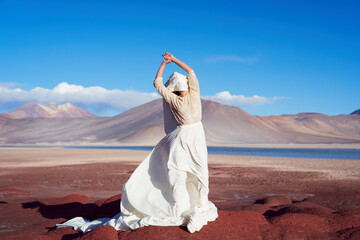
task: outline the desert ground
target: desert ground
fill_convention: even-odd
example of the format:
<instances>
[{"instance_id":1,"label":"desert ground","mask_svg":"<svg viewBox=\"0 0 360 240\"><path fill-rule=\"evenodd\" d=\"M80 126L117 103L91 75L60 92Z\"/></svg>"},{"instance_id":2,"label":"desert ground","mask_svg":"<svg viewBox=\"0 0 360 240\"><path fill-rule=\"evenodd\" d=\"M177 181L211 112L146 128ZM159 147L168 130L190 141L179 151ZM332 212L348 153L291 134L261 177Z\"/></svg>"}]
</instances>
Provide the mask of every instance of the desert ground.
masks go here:
<instances>
[{"instance_id":1,"label":"desert ground","mask_svg":"<svg viewBox=\"0 0 360 240\"><path fill-rule=\"evenodd\" d=\"M77 216L82 216L91 219L102 217L111 217L118 213L122 187L136 167L150 152L144 151L83 149L44 148L4 148L0 149L0 239L159 239L360 239L360 160L338 160L279 158L209 155L210 194L209 198L219 208L219 216L217 220L209 223L199 232L190 235L183 227L146 227L133 231L118 231L108 226L99 227L84 235L69 228L56 229L55 224Z\"/></svg>"}]
</instances>

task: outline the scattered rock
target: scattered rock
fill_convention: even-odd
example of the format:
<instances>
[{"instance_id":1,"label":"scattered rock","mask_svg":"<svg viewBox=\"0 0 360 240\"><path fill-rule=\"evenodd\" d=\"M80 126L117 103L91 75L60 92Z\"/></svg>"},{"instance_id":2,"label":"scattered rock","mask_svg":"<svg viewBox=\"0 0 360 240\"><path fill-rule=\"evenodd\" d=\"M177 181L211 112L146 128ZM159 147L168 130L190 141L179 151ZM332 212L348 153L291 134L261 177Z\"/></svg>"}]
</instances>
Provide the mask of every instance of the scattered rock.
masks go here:
<instances>
[{"instance_id":1,"label":"scattered rock","mask_svg":"<svg viewBox=\"0 0 360 240\"><path fill-rule=\"evenodd\" d=\"M62 197L58 198L54 198L48 199L44 201L41 201L45 204L50 205L48 204L54 205L70 203L78 203L85 204L89 203L89 200L87 196L76 194L71 194L73 195L69 195Z\"/></svg>"},{"instance_id":2,"label":"scattered rock","mask_svg":"<svg viewBox=\"0 0 360 240\"><path fill-rule=\"evenodd\" d=\"M70 240L75 239L79 240L137 239L224 239L225 234L227 239L254 240L259 239L269 240L280 239L284 240L303 239L320 239L324 240L331 239L351 240L360 239L360 212L334 212L334 210L309 201L291 203L289 198L281 196L275 196L262 199L257 203L243 207L239 207L238 211L218 210L219 218L203 227L200 232L190 234L185 227L162 227L150 226L141 228L135 231L116 231L112 226L101 226L94 229L85 235L70 228L54 228L55 224L77 216L93 219L103 217L112 217L119 212L121 195L119 194L107 199L100 200L95 203L90 203L87 197L75 194L64 197L20 204L8 204L14 207L14 211L4 211L6 223L10 226L13 222L6 220L7 216L13 216L17 220L27 224L21 233L27 236L0 238L0 239L27 240Z\"/></svg>"},{"instance_id":3,"label":"scattered rock","mask_svg":"<svg viewBox=\"0 0 360 240\"><path fill-rule=\"evenodd\" d=\"M13 195L27 195L31 194L30 192L17 189L13 188L2 188L4 189L0 189L0 194L3 195L8 195L6 196Z\"/></svg>"},{"instance_id":4,"label":"scattered rock","mask_svg":"<svg viewBox=\"0 0 360 240\"><path fill-rule=\"evenodd\" d=\"M328 223L330 228L332 232L336 232L344 229L355 228L356 228L360 227L360 214L342 215L336 214L334 214L328 217Z\"/></svg>"},{"instance_id":5,"label":"scattered rock","mask_svg":"<svg viewBox=\"0 0 360 240\"><path fill-rule=\"evenodd\" d=\"M265 226L261 228L264 240L271 239L282 239L286 240L299 239L313 239L330 240L334 239L332 234L328 231L330 230L326 218L309 214L297 213L286 213L280 216L276 216L270 219L271 227L266 228Z\"/></svg>"},{"instance_id":6,"label":"scattered rock","mask_svg":"<svg viewBox=\"0 0 360 240\"><path fill-rule=\"evenodd\" d=\"M259 226L269 224L263 215L257 212L249 211L227 212L229 211L219 211L219 215L218 219L214 222L209 224L209 228L208 226L209 232L208 239L211 239L211 236L218 236L222 238L224 237L223 235L219 236L219 232L223 231L224 227L226 230L226 236L230 239L262 239L261 234L260 236ZM215 227L217 224L217 230Z\"/></svg>"},{"instance_id":7,"label":"scattered rock","mask_svg":"<svg viewBox=\"0 0 360 240\"><path fill-rule=\"evenodd\" d=\"M118 240L118 234L116 230L111 226L101 226L94 228L94 229L82 236L78 238L75 239L77 240Z\"/></svg>"},{"instance_id":8,"label":"scattered rock","mask_svg":"<svg viewBox=\"0 0 360 240\"><path fill-rule=\"evenodd\" d=\"M10 237L0 238L0 240L56 240L50 236L46 235L32 235L30 236L26 236Z\"/></svg>"},{"instance_id":9,"label":"scattered rock","mask_svg":"<svg viewBox=\"0 0 360 240\"><path fill-rule=\"evenodd\" d=\"M306 227L292 226L293 225L288 226L284 225L285 226L274 225L270 224L272 225L264 225L260 226L260 230L263 238L261 239L266 240L320 240L334 240L336 239L333 234L327 232L307 231Z\"/></svg>"},{"instance_id":10,"label":"scattered rock","mask_svg":"<svg viewBox=\"0 0 360 240\"><path fill-rule=\"evenodd\" d=\"M320 216L327 216L335 212L335 210L310 202L305 201L303 202L297 202L290 205L283 205L275 207L264 213L265 216L270 217L278 216L287 213L303 213L315 215Z\"/></svg>"},{"instance_id":11,"label":"scattered rock","mask_svg":"<svg viewBox=\"0 0 360 240\"><path fill-rule=\"evenodd\" d=\"M121 198L121 194L116 194L118 195L115 195L109 198L103 199L101 199L95 202L95 204L98 204L96 205L101 206L107 203L112 202L118 200L122 199Z\"/></svg>"},{"instance_id":12,"label":"scattered rock","mask_svg":"<svg viewBox=\"0 0 360 240\"><path fill-rule=\"evenodd\" d=\"M111 218L120 212L120 208L121 194L118 194L102 202L97 202L97 204L100 204L101 203L100 207L97 211L95 217L94 215L93 219L108 217Z\"/></svg>"},{"instance_id":13,"label":"scattered rock","mask_svg":"<svg viewBox=\"0 0 360 240\"><path fill-rule=\"evenodd\" d=\"M257 203L263 204L268 206L271 207L279 206L283 205L292 204L292 202L290 198L283 196L271 196L266 198L258 200Z\"/></svg>"},{"instance_id":14,"label":"scattered rock","mask_svg":"<svg viewBox=\"0 0 360 240\"><path fill-rule=\"evenodd\" d=\"M248 211L221 211L220 209L218 219L205 225L200 231L192 234L186 231L186 227L160 227L152 226L144 227L132 232L127 231L123 232L119 232L119 240L126 236L126 239L162 239L166 240L177 239L223 239L226 235L226 239L253 240L262 239L259 229L260 226L269 224L264 217L260 213Z\"/></svg>"},{"instance_id":15,"label":"scattered rock","mask_svg":"<svg viewBox=\"0 0 360 240\"><path fill-rule=\"evenodd\" d=\"M359 240L360 238L360 227L356 227L358 228L351 228L342 230L338 232L337 233L337 237L338 239L347 240Z\"/></svg>"},{"instance_id":16,"label":"scattered rock","mask_svg":"<svg viewBox=\"0 0 360 240\"><path fill-rule=\"evenodd\" d=\"M335 210L322 206L318 204L306 201L302 201L304 202L299 202L293 203L287 211L289 213L304 213L316 215L321 216L326 216L331 214L335 212Z\"/></svg>"},{"instance_id":17,"label":"scattered rock","mask_svg":"<svg viewBox=\"0 0 360 240\"><path fill-rule=\"evenodd\" d=\"M103 202L102 206L116 201L120 201L121 199L121 194L116 194L118 195L115 195L107 199Z\"/></svg>"},{"instance_id":18,"label":"scattered rock","mask_svg":"<svg viewBox=\"0 0 360 240\"><path fill-rule=\"evenodd\" d=\"M301 213L285 213L285 214L278 216L273 217L269 220L271 224L272 224L289 227L290 226L302 228L304 228L308 231L319 232L327 232L331 229L329 228L327 219L324 217Z\"/></svg>"},{"instance_id":19,"label":"scattered rock","mask_svg":"<svg viewBox=\"0 0 360 240\"><path fill-rule=\"evenodd\" d=\"M50 236L55 240L70 240L78 237L83 236L83 233L76 231L72 228L70 227L67 227L63 228L57 228L53 229L46 234Z\"/></svg>"},{"instance_id":20,"label":"scattered rock","mask_svg":"<svg viewBox=\"0 0 360 240\"><path fill-rule=\"evenodd\" d=\"M251 204L253 205L249 205L242 208L242 210L247 211L252 211L257 212L261 214L263 214L268 211L270 210L269 206L262 204Z\"/></svg>"}]
</instances>

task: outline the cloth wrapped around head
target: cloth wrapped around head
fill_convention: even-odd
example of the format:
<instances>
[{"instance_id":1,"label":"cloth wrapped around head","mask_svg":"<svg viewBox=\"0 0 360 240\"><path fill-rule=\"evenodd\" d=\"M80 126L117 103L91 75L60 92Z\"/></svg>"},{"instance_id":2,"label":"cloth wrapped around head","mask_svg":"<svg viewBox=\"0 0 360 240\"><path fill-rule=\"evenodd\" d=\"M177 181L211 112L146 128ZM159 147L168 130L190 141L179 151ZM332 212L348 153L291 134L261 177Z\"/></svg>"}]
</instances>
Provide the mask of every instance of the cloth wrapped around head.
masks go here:
<instances>
[{"instance_id":1,"label":"cloth wrapped around head","mask_svg":"<svg viewBox=\"0 0 360 240\"><path fill-rule=\"evenodd\" d=\"M168 81L166 82L165 86L171 91L188 91L188 82L187 77L182 74L175 72L170 76L170 77Z\"/></svg>"}]
</instances>

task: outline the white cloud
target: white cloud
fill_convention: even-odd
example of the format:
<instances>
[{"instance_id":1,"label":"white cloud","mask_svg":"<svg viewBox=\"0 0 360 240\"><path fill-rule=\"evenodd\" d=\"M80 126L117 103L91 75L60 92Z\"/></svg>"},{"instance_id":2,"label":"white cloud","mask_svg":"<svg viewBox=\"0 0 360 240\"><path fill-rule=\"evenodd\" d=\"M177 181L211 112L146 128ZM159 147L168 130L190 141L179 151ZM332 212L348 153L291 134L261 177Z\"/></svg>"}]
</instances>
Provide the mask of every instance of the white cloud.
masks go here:
<instances>
[{"instance_id":1,"label":"white cloud","mask_svg":"<svg viewBox=\"0 0 360 240\"><path fill-rule=\"evenodd\" d=\"M114 89L109 90L99 86L85 87L79 85L69 84L66 82L62 82L52 89L37 87L30 90L24 90L20 88L11 88L12 86L16 86L16 84L6 85L0 85L0 103L3 109L12 110L10 107L19 105L31 101L35 101L41 103L47 103L51 101L61 104L66 102L70 102L86 109L96 114L105 115L113 115L111 113L115 114L150 101L160 97L157 93L147 93L135 91ZM256 95L247 97L243 95L233 95L228 91L223 91L211 96L205 96L204 98L225 104L239 106L257 106L267 104L271 104L278 100L287 98L281 97L276 97L268 98Z\"/></svg>"},{"instance_id":2,"label":"white cloud","mask_svg":"<svg viewBox=\"0 0 360 240\"><path fill-rule=\"evenodd\" d=\"M208 96L204 97L204 98L222 103L224 104L235 105L239 106L242 105L256 106L266 104L271 104L278 100L283 99L288 99L285 97L276 97L268 98L261 96L256 95L248 97L247 97L243 95L233 95L228 91L224 91L222 92L217 93L213 96Z\"/></svg>"},{"instance_id":3,"label":"white cloud","mask_svg":"<svg viewBox=\"0 0 360 240\"><path fill-rule=\"evenodd\" d=\"M0 87L12 88L13 87L20 86L20 84L19 83L11 82L0 82Z\"/></svg>"},{"instance_id":4,"label":"white cloud","mask_svg":"<svg viewBox=\"0 0 360 240\"><path fill-rule=\"evenodd\" d=\"M96 111L104 111L113 110L122 111L155 99L160 97L155 93L148 93L126 90L125 91L117 89L109 90L99 86L85 87L78 85L69 84L65 82L62 82L52 89L48 89L39 87L34 88L28 91L18 88L11 89L10 87L0 85L0 102L10 104L16 102L24 103L30 101L35 101L41 103L46 103L52 101L59 103L71 102L80 106L87 107L91 109L96 108ZM97 107L95 106L101 106L101 108Z\"/></svg>"},{"instance_id":5,"label":"white cloud","mask_svg":"<svg viewBox=\"0 0 360 240\"><path fill-rule=\"evenodd\" d=\"M232 55L221 55L219 56L215 56L209 57L205 59L205 62L209 63L213 63L230 62L249 63L254 63L258 60L254 57L251 57L245 58Z\"/></svg>"}]
</instances>

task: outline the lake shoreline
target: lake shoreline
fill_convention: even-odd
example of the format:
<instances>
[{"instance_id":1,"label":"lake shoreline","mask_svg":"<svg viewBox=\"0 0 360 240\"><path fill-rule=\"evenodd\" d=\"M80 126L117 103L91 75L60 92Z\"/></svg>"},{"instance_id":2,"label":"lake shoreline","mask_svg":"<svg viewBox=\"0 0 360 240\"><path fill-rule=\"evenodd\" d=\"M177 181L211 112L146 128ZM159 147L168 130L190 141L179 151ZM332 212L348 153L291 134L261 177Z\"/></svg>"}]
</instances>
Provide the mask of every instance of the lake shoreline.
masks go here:
<instances>
[{"instance_id":1,"label":"lake shoreline","mask_svg":"<svg viewBox=\"0 0 360 240\"><path fill-rule=\"evenodd\" d=\"M243 145L239 147L223 146L208 146L208 155L221 155L257 157L293 158L325 159L348 160L360 160L360 149L349 146L338 147L317 145L318 146L300 146L297 148L293 145L282 148L279 147L283 145L277 145L273 147L269 146L261 146L263 145L251 146ZM142 151L151 152L154 148L154 146L115 146L103 145L99 146L79 145L46 145L48 146L40 145L0 145L0 149L24 149L28 148L41 149L77 149L110 150L119 150Z\"/></svg>"},{"instance_id":2,"label":"lake shoreline","mask_svg":"<svg viewBox=\"0 0 360 240\"><path fill-rule=\"evenodd\" d=\"M339 143L323 144L319 143L313 144L303 144L292 143L288 144L209 144L208 147L235 147L258 148L290 148L323 149L360 149L360 143L345 143L343 144ZM90 147L139 147L143 146L150 147L154 147L154 145L148 145L144 144L140 145L132 144L107 143L101 143L79 142L58 142L56 143L49 143L27 144L9 144L1 143L0 147L12 146L23 147L64 147L68 146L83 147L89 146Z\"/></svg>"},{"instance_id":3,"label":"lake shoreline","mask_svg":"<svg viewBox=\"0 0 360 240\"><path fill-rule=\"evenodd\" d=\"M340 231L351 228L360 218L359 202L360 196L360 161L347 160L303 159L231 156L227 155L209 155L210 199L219 209L219 219L205 226L199 236L218 226L217 232L223 236L226 226L223 221L228 221L242 229L247 227L246 222L261 218L268 228L260 231L265 236L272 232L274 239L281 239L278 230L283 227L291 236L298 236L300 229L302 237L306 235L305 227L309 225L335 222L336 225L325 225L333 232L325 233L320 229L318 234L328 234L333 237ZM0 237L19 236L41 235L54 236L54 239L59 239L68 234L83 236L70 228L54 229L54 225L75 216L86 216L90 210L99 209L98 215L110 210L109 217L113 216L119 212L119 201L122 187L134 170L149 153L148 151L46 148L0 148L0 204L0 212L4 213L0 218L0 222L7 226L6 231L0 232ZM163 231L178 231L175 239L186 238L182 234L189 234L177 227L157 227ZM153 228L147 227L133 232L118 232L118 234L138 234ZM276 221L285 218L290 219L287 225L278 225ZM312 231L317 233L315 226Z\"/></svg>"}]
</instances>

